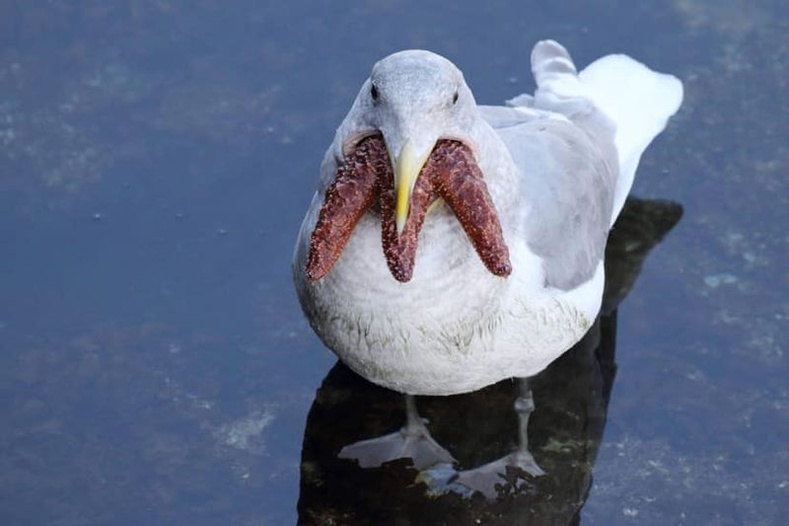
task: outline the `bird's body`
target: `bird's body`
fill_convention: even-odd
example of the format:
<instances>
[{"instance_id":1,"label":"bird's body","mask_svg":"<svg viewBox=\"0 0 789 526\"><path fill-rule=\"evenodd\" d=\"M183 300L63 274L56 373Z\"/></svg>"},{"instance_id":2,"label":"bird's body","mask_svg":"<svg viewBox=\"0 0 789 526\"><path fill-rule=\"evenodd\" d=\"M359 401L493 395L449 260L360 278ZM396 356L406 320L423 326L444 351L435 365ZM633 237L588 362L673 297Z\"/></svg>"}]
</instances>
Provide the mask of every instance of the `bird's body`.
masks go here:
<instances>
[{"instance_id":1,"label":"bird's body","mask_svg":"<svg viewBox=\"0 0 789 526\"><path fill-rule=\"evenodd\" d=\"M672 77L659 74L622 55L605 57L577 76L567 51L552 41L538 43L531 57L538 88L534 97L520 96L508 106L477 106L459 71L445 59L423 51L400 52L378 63L336 136L321 167L321 183L303 223L294 255L294 279L302 306L317 335L351 368L374 383L409 394L448 395L475 390L509 377L530 377L543 369L582 337L598 315L604 283L603 256L607 234L628 192L642 151L677 109L682 97L681 83ZM396 176L392 187L385 186L392 175L373 175L364 205L334 182L336 175L365 138L383 136ZM453 189L438 188L421 210L417 198L429 170L455 175L460 184L474 184L479 201L466 205ZM435 154L444 140L461 146L476 163L483 180L482 184ZM608 88L625 79L632 84L616 89L641 92L623 106ZM347 226L334 210L335 202L358 211L359 217ZM641 104L650 105L644 122L628 120ZM475 230L476 220L487 216L486 227ZM330 192L339 193L330 204L326 199ZM389 194L396 211L390 213ZM493 209L483 198L486 191Z\"/></svg>"}]
</instances>

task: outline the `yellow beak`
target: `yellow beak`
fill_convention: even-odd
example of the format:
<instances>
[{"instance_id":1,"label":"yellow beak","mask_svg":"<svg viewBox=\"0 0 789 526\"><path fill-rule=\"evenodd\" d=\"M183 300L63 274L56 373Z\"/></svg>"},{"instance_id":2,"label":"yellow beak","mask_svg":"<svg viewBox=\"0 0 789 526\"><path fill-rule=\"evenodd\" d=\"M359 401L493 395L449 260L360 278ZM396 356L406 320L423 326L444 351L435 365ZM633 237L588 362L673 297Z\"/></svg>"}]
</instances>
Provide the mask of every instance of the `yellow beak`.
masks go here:
<instances>
[{"instance_id":1,"label":"yellow beak","mask_svg":"<svg viewBox=\"0 0 789 526\"><path fill-rule=\"evenodd\" d=\"M395 218L398 235L400 235L404 229L410 208L410 201L413 189L418 176L432 151L434 144L431 144L429 148L421 155L416 152L412 144L410 139L407 139L401 149L395 164L395 192L396 196L395 211Z\"/></svg>"}]
</instances>

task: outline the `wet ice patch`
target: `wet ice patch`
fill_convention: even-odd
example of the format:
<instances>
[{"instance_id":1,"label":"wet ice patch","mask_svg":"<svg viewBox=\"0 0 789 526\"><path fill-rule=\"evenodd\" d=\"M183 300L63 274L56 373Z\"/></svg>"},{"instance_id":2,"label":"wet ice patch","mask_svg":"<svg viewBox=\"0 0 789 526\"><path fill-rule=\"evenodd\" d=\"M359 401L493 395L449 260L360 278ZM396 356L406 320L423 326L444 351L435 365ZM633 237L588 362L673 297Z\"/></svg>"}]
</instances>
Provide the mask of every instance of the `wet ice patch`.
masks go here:
<instances>
[{"instance_id":1,"label":"wet ice patch","mask_svg":"<svg viewBox=\"0 0 789 526\"><path fill-rule=\"evenodd\" d=\"M244 418L221 426L213 434L221 444L227 446L240 450L249 451L255 453L262 453L265 449L265 444L263 436L263 432L271 423L274 419L272 412L268 410L256 411Z\"/></svg>"},{"instance_id":2,"label":"wet ice patch","mask_svg":"<svg viewBox=\"0 0 789 526\"><path fill-rule=\"evenodd\" d=\"M737 283L738 279L735 275L728 273L719 273L717 274L708 275L704 277L704 282L708 287L713 288L717 288L722 285L733 285Z\"/></svg>"}]
</instances>

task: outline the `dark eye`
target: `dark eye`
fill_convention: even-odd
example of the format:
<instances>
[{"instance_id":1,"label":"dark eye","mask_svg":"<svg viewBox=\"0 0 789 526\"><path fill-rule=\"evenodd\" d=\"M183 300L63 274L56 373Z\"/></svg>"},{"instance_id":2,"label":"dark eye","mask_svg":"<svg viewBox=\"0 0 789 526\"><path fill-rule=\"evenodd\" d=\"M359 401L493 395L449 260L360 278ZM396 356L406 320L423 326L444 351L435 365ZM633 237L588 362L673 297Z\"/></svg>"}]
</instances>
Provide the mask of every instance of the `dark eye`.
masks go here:
<instances>
[{"instance_id":1,"label":"dark eye","mask_svg":"<svg viewBox=\"0 0 789 526\"><path fill-rule=\"evenodd\" d=\"M370 95L373 101L377 102L379 98L379 92L377 86L373 83L370 90Z\"/></svg>"},{"instance_id":2,"label":"dark eye","mask_svg":"<svg viewBox=\"0 0 789 526\"><path fill-rule=\"evenodd\" d=\"M453 96L452 101L452 103L453 105L457 103L459 97L459 93L456 91Z\"/></svg>"}]
</instances>

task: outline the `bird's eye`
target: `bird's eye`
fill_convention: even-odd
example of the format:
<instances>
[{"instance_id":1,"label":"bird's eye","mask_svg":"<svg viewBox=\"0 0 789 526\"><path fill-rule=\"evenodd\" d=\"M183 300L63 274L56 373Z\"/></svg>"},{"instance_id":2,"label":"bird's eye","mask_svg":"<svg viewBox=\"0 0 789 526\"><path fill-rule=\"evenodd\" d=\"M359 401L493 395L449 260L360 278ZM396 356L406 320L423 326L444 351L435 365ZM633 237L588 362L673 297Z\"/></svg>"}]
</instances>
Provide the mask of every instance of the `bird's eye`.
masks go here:
<instances>
[{"instance_id":1,"label":"bird's eye","mask_svg":"<svg viewBox=\"0 0 789 526\"><path fill-rule=\"evenodd\" d=\"M374 83L373 85L372 83L370 91L370 95L373 101L377 102L379 98L379 92L377 87Z\"/></svg>"},{"instance_id":2,"label":"bird's eye","mask_svg":"<svg viewBox=\"0 0 789 526\"><path fill-rule=\"evenodd\" d=\"M453 105L457 103L459 97L459 93L460 92L456 91L453 96L452 101L452 103Z\"/></svg>"}]
</instances>

